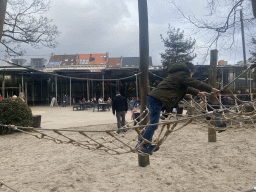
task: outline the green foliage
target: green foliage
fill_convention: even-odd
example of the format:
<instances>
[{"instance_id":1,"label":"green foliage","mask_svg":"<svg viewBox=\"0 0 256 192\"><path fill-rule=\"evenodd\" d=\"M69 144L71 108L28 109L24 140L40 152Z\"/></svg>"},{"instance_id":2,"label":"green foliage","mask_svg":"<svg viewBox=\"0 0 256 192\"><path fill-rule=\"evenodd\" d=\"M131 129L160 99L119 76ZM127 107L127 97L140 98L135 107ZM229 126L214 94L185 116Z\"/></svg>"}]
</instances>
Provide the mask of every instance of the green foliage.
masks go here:
<instances>
[{"instance_id":1,"label":"green foliage","mask_svg":"<svg viewBox=\"0 0 256 192\"><path fill-rule=\"evenodd\" d=\"M194 47L196 41L191 39L192 38L186 39L184 37L184 31L180 31L179 27L177 30L169 25L167 33L168 37L167 38L163 38L162 34L160 35L165 47L166 47L165 52L166 53L161 53L162 62L163 68L167 68L170 64L181 63L188 61L192 61L196 56L196 54L193 54L195 48Z\"/></svg>"},{"instance_id":2,"label":"green foliage","mask_svg":"<svg viewBox=\"0 0 256 192\"><path fill-rule=\"evenodd\" d=\"M33 125L33 119L32 112L28 105L23 102L19 99L13 99L7 98L9 99L1 99L0 102L0 124L4 124L9 125L9 124L19 126L29 126Z\"/></svg>"}]
</instances>

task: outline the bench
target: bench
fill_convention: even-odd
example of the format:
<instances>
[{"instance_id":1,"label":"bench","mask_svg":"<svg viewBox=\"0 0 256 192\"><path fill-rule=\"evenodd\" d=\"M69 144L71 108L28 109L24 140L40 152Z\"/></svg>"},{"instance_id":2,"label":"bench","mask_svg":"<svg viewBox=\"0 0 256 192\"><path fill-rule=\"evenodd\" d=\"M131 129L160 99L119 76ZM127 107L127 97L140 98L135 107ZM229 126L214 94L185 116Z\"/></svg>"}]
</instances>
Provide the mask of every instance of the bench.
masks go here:
<instances>
[{"instance_id":1,"label":"bench","mask_svg":"<svg viewBox=\"0 0 256 192\"><path fill-rule=\"evenodd\" d=\"M78 110L81 110L81 106L79 105L75 106L73 106L73 110L74 112L76 108L76 112Z\"/></svg>"}]
</instances>

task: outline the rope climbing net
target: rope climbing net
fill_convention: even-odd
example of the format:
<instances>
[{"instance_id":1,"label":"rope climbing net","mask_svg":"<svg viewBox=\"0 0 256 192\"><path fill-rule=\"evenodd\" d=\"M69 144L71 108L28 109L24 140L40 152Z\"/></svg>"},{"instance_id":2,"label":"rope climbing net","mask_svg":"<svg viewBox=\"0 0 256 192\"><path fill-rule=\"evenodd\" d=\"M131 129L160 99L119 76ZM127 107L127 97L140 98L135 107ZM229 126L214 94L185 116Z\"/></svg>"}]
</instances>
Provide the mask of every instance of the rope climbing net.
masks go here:
<instances>
[{"instance_id":1,"label":"rope climbing net","mask_svg":"<svg viewBox=\"0 0 256 192\"><path fill-rule=\"evenodd\" d=\"M117 155L136 152L135 146L141 137L143 141L140 145L151 142L142 137L142 133L149 124L149 114L146 108L133 122L129 123L122 127L121 131L125 131L120 134L116 133L115 125L111 126L111 125L102 126L103 128L96 130L88 130L88 128L92 128L93 126L59 129L37 129L30 127L23 127L12 125L6 125L0 124L0 132L5 132L10 133L14 131L18 131L36 138L41 139L49 140L57 144L70 144L84 149L106 153L113 155ZM170 135L172 133L180 130L190 124L195 120L195 122L206 127L211 127L217 130L220 128L214 126L216 120L216 116L228 125L228 128L242 127L244 124L251 123L250 127L255 127L256 117L256 105L255 107L256 100L253 99L253 94L250 94L251 101L243 101L227 87L224 89L229 93L228 96L233 99L233 105L223 105L221 101L221 95L217 96L212 92L210 96L216 100L215 104L219 107L217 110L215 106L209 104L206 97L199 96L200 102L196 101L192 96L188 96L190 101L183 99L182 103L185 109L192 109L193 113L191 114L185 114L163 113L168 116L165 120L161 119L159 124L153 124L159 126L154 135L153 141L151 143L156 145L155 149L163 144ZM0 181L0 187L4 186L15 192L16 190ZM247 191L256 191L256 188L255 188Z\"/></svg>"},{"instance_id":2,"label":"rope climbing net","mask_svg":"<svg viewBox=\"0 0 256 192\"><path fill-rule=\"evenodd\" d=\"M121 128L121 134L117 134L115 124L111 125L102 126L101 130L90 130L87 128L95 128L92 126L61 129L37 129L30 127L23 127L12 125L6 125L0 124L3 129L10 132L14 130L30 135L38 139L43 139L50 140L58 144L69 144L89 150L105 152L112 155L116 155L135 152L135 146L139 138L143 139L142 145L150 142L142 137L142 133L149 124L148 117L149 114L147 108L135 119ZM192 121L196 119L195 123L199 123L206 127L210 126L218 130L219 128L214 126L215 118L216 114L223 122L227 123L229 128L236 127L248 122L255 126L256 112L255 101L253 100L245 102L238 99L236 95L232 95L235 100L235 105L231 107L224 106L216 95L212 93L212 95L218 102L220 109L214 109L214 107L208 104L206 98L201 96L201 102L199 103L195 101L191 96L189 101L183 100L184 108L193 108L194 114L190 115L179 115L171 113L168 114L168 118L162 120L157 124L150 124L153 125L158 125L159 127L155 133L152 143L156 145L156 147L161 146L171 133L179 130L189 125ZM203 107L202 103L212 109L214 111L208 111L207 107ZM239 101L243 104L238 105Z\"/></svg>"},{"instance_id":3,"label":"rope climbing net","mask_svg":"<svg viewBox=\"0 0 256 192\"><path fill-rule=\"evenodd\" d=\"M139 139L144 140L140 145L151 142L142 137L142 133L149 124L149 114L147 108L131 123L128 123L120 129L126 134L117 134L114 128L108 130L104 129L95 131L96 130L91 131L82 126L78 129L35 129L31 127L26 128L13 125L4 125L0 124L1 132L11 132L14 130L33 136L38 139L45 139L50 140L58 144L71 144L85 149L103 151L113 155L117 155L126 153L135 152L135 146ZM216 100L215 104L219 105L219 109L216 109L208 103L206 97L199 96L201 100L200 104L190 96L190 101L183 99L183 103L186 108L192 109L197 113L186 115L179 115L168 113L169 119L165 120L161 120L159 124L152 124L160 126L159 127L154 135L153 141L151 143L156 145L155 149L164 143L164 142L170 134L183 128L189 124L195 119L197 123L204 124L213 127L217 115L218 119L230 124L231 125L240 125L249 121L254 125L254 119L256 118L255 101L253 99L253 94L250 95L251 101L242 101L226 85L222 90L226 90L228 92L235 102L232 107L228 107L222 104L221 100L221 96L217 97L213 92L210 96ZM256 64L249 67L236 78L233 82L248 71L254 68ZM8 63L15 65L17 65L9 61ZM213 110L209 112L208 108ZM136 126L132 125L133 122Z\"/></svg>"}]
</instances>

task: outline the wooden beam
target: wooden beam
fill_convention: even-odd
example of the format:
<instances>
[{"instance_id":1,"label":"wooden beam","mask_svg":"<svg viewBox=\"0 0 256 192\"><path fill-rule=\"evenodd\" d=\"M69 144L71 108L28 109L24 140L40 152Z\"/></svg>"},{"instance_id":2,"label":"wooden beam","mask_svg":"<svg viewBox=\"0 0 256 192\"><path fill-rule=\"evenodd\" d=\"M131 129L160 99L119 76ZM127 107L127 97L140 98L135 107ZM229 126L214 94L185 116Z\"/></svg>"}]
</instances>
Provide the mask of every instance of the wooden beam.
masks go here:
<instances>
[{"instance_id":1,"label":"wooden beam","mask_svg":"<svg viewBox=\"0 0 256 192\"><path fill-rule=\"evenodd\" d=\"M7 0L0 0L0 41L1 41L3 29L4 22L6 10L7 4Z\"/></svg>"},{"instance_id":2,"label":"wooden beam","mask_svg":"<svg viewBox=\"0 0 256 192\"><path fill-rule=\"evenodd\" d=\"M212 87L216 88L217 82L217 70L218 54L218 50L211 50L210 60L209 83ZM208 142L216 142L216 132L215 128L208 128ZM210 101L214 104L217 104L217 102L215 98L211 96L209 96Z\"/></svg>"},{"instance_id":3,"label":"wooden beam","mask_svg":"<svg viewBox=\"0 0 256 192\"><path fill-rule=\"evenodd\" d=\"M251 0L252 2L252 7L254 16L256 19L256 0Z\"/></svg>"},{"instance_id":4,"label":"wooden beam","mask_svg":"<svg viewBox=\"0 0 256 192\"><path fill-rule=\"evenodd\" d=\"M140 66L139 68L141 73L139 77L140 95L141 104L140 113L142 114L145 109L146 109L147 103L146 99L149 88L148 87L149 83L148 79L149 57L149 46L148 25L148 17L147 4L147 0L138 0L139 18L139 39L140 59ZM150 156L146 156L138 155L138 158L139 166L144 167L145 167L150 164L149 157ZM145 121L140 124L145 125L146 125L146 121ZM145 117L141 117L142 120Z\"/></svg>"}]
</instances>

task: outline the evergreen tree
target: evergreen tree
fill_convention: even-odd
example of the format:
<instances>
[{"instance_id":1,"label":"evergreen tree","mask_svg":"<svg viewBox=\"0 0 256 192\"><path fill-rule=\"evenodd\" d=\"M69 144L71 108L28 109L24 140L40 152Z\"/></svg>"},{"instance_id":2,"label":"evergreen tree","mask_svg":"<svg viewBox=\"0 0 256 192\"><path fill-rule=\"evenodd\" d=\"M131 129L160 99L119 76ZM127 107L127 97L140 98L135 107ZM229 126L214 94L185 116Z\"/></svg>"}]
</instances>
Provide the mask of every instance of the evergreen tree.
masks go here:
<instances>
[{"instance_id":1,"label":"evergreen tree","mask_svg":"<svg viewBox=\"0 0 256 192\"><path fill-rule=\"evenodd\" d=\"M250 52L252 56L249 58L249 60L251 63L255 63L256 61L256 50L255 48L255 52L251 51ZM252 38L252 42L255 46L256 44L256 39L254 38Z\"/></svg>"},{"instance_id":2,"label":"evergreen tree","mask_svg":"<svg viewBox=\"0 0 256 192\"><path fill-rule=\"evenodd\" d=\"M180 63L187 61L192 61L196 56L196 54L193 54L195 48L194 47L196 40L192 40L191 38L187 39L184 38L184 31L180 31L179 27L177 30L169 25L167 33L168 37L166 38L163 37L162 34L160 35L165 47L166 47L165 52L166 53L161 53L162 63L163 67L166 68L171 64Z\"/></svg>"}]
</instances>

